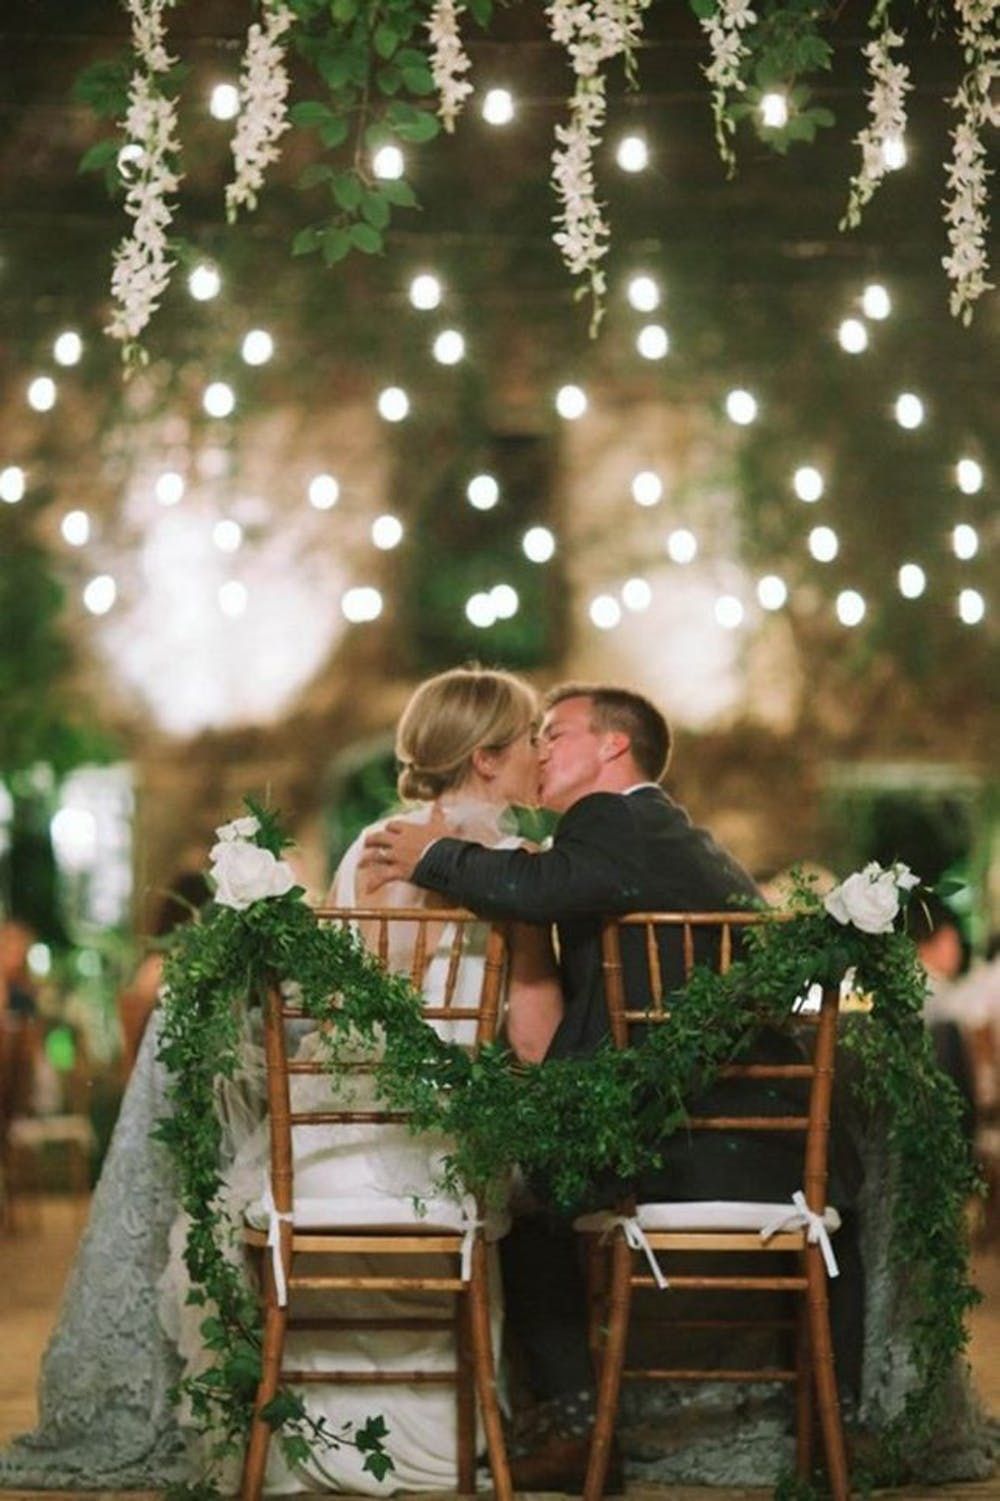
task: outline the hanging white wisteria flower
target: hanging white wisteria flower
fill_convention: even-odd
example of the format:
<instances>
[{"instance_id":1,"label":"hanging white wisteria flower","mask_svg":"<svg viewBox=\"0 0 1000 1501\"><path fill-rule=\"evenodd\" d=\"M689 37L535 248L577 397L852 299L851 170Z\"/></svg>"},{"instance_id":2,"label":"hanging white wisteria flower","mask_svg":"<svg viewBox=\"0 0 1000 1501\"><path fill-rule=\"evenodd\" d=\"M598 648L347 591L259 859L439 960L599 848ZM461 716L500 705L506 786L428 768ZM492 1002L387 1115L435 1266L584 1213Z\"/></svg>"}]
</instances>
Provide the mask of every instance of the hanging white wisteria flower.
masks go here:
<instances>
[{"instance_id":1,"label":"hanging white wisteria flower","mask_svg":"<svg viewBox=\"0 0 1000 1501\"><path fill-rule=\"evenodd\" d=\"M953 149L946 175L948 194L943 204L951 252L943 260L944 267L953 284L949 301L950 311L968 325L971 321L974 301L993 285L985 279L988 268L987 235L988 172L982 136L984 126L1000 124L1000 106L992 101L992 91L997 79L996 56L1000 43L995 27L998 8L997 0L955 0L959 21L959 42L969 69L950 104L961 116L952 134Z\"/></svg>"},{"instance_id":2,"label":"hanging white wisteria flower","mask_svg":"<svg viewBox=\"0 0 1000 1501\"><path fill-rule=\"evenodd\" d=\"M466 8L455 0L435 0L427 25L431 46L430 66L435 86L439 96L439 115L446 131L453 132L456 120L473 88L471 83L465 76L471 65L459 32L459 18Z\"/></svg>"},{"instance_id":3,"label":"hanging white wisteria flower","mask_svg":"<svg viewBox=\"0 0 1000 1501\"><path fill-rule=\"evenodd\" d=\"M728 138L735 130L735 123L729 111L729 95L734 92L743 92L746 86L743 76L744 65L751 54L743 33L757 22L758 17L750 5L750 0L721 0L711 15L700 18L700 24L708 37L712 60L702 69L712 88L712 105L717 145L723 159L731 171L736 160Z\"/></svg>"},{"instance_id":4,"label":"hanging white wisteria flower","mask_svg":"<svg viewBox=\"0 0 1000 1501\"><path fill-rule=\"evenodd\" d=\"M131 150L128 157L131 176L125 198L125 210L134 224L114 253L111 287L115 310L106 331L125 345L126 353L132 352L168 285L173 262L169 252L168 230L174 213L168 198L179 186L176 104L163 89L162 80L174 64L166 50L164 13L175 0L128 0L136 67L130 80L127 111L122 127Z\"/></svg>"},{"instance_id":5,"label":"hanging white wisteria flower","mask_svg":"<svg viewBox=\"0 0 1000 1501\"><path fill-rule=\"evenodd\" d=\"M281 40L295 19L294 14L281 0L264 4L262 22L250 25L241 68L239 88L240 108L232 143L235 174L225 193L227 219L234 222L241 207L255 209L258 195L263 185L265 168L280 157L279 139L288 128L287 101L289 78L285 61L285 41Z\"/></svg>"},{"instance_id":6,"label":"hanging white wisteria flower","mask_svg":"<svg viewBox=\"0 0 1000 1501\"><path fill-rule=\"evenodd\" d=\"M855 227L859 224L863 208L870 201L889 168L891 143L903 141L907 122L905 97L911 87L908 64L892 58L892 50L903 45L904 38L886 24L878 37L863 48L871 83L868 93L869 122L854 140L861 150L861 167L850 183L849 200L839 228Z\"/></svg>"},{"instance_id":7,"label":"hanging white wisteria flower","mask_svg":"<svg viewBox=\"0 0 1000 1501\"><path fill-rule=\"evenodd\" d=\"M546 11L553 40L567 49L575 80L568 124L555 127L556 147L552 155L552 180L561 208L556 220L558 228L553 237L571 274L586 277L592 300L591 335L595 333L603 313L606 278L600 264L607 251L610 231L595 191L594 152L600 143L606 112L606 82L600 66L615 56L624 55L628 77L632 76L634 50L641 37L642 16L650 0L552 0Z\"/></svg>"}]
</instances>

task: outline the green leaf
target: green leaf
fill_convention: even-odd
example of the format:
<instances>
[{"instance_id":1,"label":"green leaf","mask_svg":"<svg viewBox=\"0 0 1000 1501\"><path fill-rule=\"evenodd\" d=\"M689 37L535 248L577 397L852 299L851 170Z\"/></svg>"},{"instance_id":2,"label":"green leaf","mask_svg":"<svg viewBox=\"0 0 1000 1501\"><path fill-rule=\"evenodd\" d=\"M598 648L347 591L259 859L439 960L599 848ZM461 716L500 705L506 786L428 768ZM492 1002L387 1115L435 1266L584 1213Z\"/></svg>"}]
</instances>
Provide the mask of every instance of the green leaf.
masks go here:
<instances>
[{"instance_id":1,"label":"green leaf","mask_svg":"<svg viewBox=\"0 0 1000 1501\"><path fill-rule=\"evenodd\" d=\"M332 112L326 104L320 101L311 100L298 102L289 109L289 117L293 124L309 128L318 127L333 118Z\"/></svg>"},{"instance_id":2,"label":"green leaf","mask_svg":"<svg viewBox=\"0 0 1000 1501\"><path fill-rule=\"evenodd\" d=\"M427 65L403 67L402 74L403 82L408 91L417 95L426 95L434 92L436 86L430 69Z\"/></svg>"},{"instance_id":3,"label":"green leaf","mask_svg":"<svg viewBox=\"0 0 1000 1501\"><path fill-rule=\"evenodd\" d=\"M395 61L400 68L405 69L428 67L428 60L426 54L418 48L410 47L402 47L396 54Z\"/></svg>"},{"instance_id":4,"label":"green leaf","mask_svg":"<svg viewBox=\"0 0 1000 1501\"><path fill-rule=\"evenodd\" d=\"M326 265L330 266L345 258L350 252L352 241L348 231L335 226L322 234L321 246L322 256Z\"/></svg>"},{"instance_id":5,"label":"green leaf","mask_svg":"<svg viewBox=\"0 0 1000 1501\"><path fill-rule=\"evenodd\" d=\"M323 182L329 181L334 175L334 170L328 163L312 163L303 170L297 181L297 186L304 191Z\"/></svg>"},{"instance_id":6,"label":"green leaf","mask_svg":"<svg viewBox=\"0 0 1000 1501\"><path fill-rule=\"evenodd\" d=\"M353 171L345 171L337 175L332 186L333 195L340 206L349 212L355 210L361 203L363 191L362 184Z\"/></svg>"},{"instance_id":7,"label":"green leaf","mask_svg":"<svg viewBox=\"0 0 1000 1501\"><path fill-rule=\"evenodd\" d=\"M386 60L390 59L398 48L399 38L396 29L386 23L381 23L376 29L374 36L374 47L378 56Z\"/></svg>"},{"instance_id":8,"label":"green leaf","mask_svg":"<svg viewBox=\"0 0 1000 1501\"><path fill-rule=\"evenodd\" d=\"M717 0L689 0L690 7L694 15L700 20L708 20L714 15L718 7Z\"/></svg>"},{"instance_id":9,"label":"green leaf","mask_svg":"<svg viewBox=\"0 0 1000 1501\"><path fill-rule=\"evenodd\" d=\"M418 200L411 186L403 179L383 180L380 185L380 190L382 197L395 207L413 208L418 206Z\"/></svg>"},{"instance_id":10,"label":"green leaf","mask_svg":"<svg viewBox=\"0 0 1000 1501\"><path fill-rule=\"evenodd\" d=\"M321 245L321 234L315 226L308 226L299 231L294 237L292 245L292 256L299 256L315 252Z\"/></svg>"},{"instance_id":11,"label":"green leaf","mask_svg":"<svg viewBox=\"0 0 1000 1501\"><path fill-rule=\"evenodd\" d=\"M84 104L100 118L120 118L127 106L129 83L132 69L130 56L124 55L117 58L96 62L78 74L72 86L71 96L75 102Z\"/></svg>"},{"instance_id":12,"label":"green leaf","mask_svg":"<svg viewBox=\"0 0 1000 1501\"><path fill-rule=\"evenodd\" d=\"M468 9L473 18L480 27L484 29L488 27L492 18L493 10L492 0L468 0Z\"/></svg>"},{"instance_id":13,"label":"green leaf","mask_svg":"<svg viewBox=\"0 0 1000 1501\"><path fill-rule=\"evenodd\" d=\"M361 252L367 254L376 254L381 252L383 247L382 235L368 223L356 223L350 227L349 234L351 244Z\"/></svg>"},{"instance_id":14,"label":"green leaf","mask_svg":"<svg viewBox=\"0 0 1000 1501\"><path fill-rule=\"evenodd\" d=\"M387 64L377 69L376 80L380 92L388 96L396 95L403 83L403 76L400 70L393 64Z\"/></svg>"},{"instance_id":15,"label":"green leaf","mask_svg":"<svg viewBox=\"0 0 1000 1501\"><path fill-rule=\"evenodd\" d=\"M319 132L320 138L324 145L331 149L341 145L347 138L349 131L349 125L347 119L340 117L333 117L321 126Z\"/></svg>"},{"instance_id":16,"label":"green leaf","mask_svg":"<svg viewBox=\"0 0 1000 1501\"><path fill-rule=\"evenodd\" d=\"M372 190L365 193L362 202L362 213L367 223L377 230L382 230L389 224L391 217L391 208L384 194L377 190Z\"/></svg>"},{"instance_id":17,"label":"green leaf","mask_svg":"<svg viewBox=\"0 0 1000 1501\"><path fill-rule=\"evenodd\" d=\"M111 137L96 143L87 150L81 158L77 169L79 173L83 173L103 170L115 162L120 149L120 143L117 138Z\"/></svg>"},{"instance_id":18,"label":"green leaf","mask_svg":"<svg viewBox=\"0 0 1000 1501\"><path fill-rule=\"evenodd\" d=\"M357 16L359 9L359 0L331 0L329 9L332 19L340 23L348 23Z\"/></svg>"},{"instance_id":19,"label":"green leaf","mask_svg":"<svg viewBox=\"0 0 1000 1501\"><path fill-rule=\"evenodd\" d=\"M417 117L408 123L400 123L395 128L400 138L411 143L421 143L429 141L439 134L441 126L437 116L427 111L416 112Z\"/></svg>"}]
</instances>

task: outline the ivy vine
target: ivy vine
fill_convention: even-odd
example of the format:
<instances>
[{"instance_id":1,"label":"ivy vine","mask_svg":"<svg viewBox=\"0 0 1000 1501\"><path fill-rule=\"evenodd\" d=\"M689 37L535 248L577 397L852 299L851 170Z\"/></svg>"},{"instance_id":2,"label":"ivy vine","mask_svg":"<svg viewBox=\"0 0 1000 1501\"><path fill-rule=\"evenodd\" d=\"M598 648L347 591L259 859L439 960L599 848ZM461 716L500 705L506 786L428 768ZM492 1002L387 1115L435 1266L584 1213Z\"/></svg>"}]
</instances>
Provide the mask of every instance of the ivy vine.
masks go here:
<instances>
[{"instance_id":1,"label":"ivy vine","mask_svg":"<svg viewBox=\"0 0 1000 1501\"><path fill-rule=\"evenodd\" d=\"M520 1064L500 1042L471 1057L461 1046L444 1041L423 1018L421 999L404 977L388 975L352 933L319 925L297 889L239 910L214 905L200 922L180 930L166 967L160 1055L170 1074L170 1115L158 1128L178 1167L181 1203L191 1220L186 1256L212 1365L181 1383L196 1425L209 1438L210 1470L187 1494L214 1495L213 1468L244 1445L260 1369L260 1326L256 1300L231 1252L231 1227L219 1211L221 1127L215 1109L219 1080L234 1078L245 1012L270 981L295 982L303 1011L322 1025L327 1065L335 1073L344 1049L371 1045L378 1096L391 1108L410 1112L413 1130L441 1132L453 1141L442 1184L497 1197L512 1166L545 1178L557 1203L567 1209L580 1202L599 1173L629 1178L656 1164L665 1134L686 1122L685 1099L705 1089L762 1024L790 1025L789 1000L815 984L836 985L852 966L857 989L873 997L868 1023L847 1029L843 1042L859 1056L864 1103L884 1113L896 1175L892 1253L919 1310L911 1329L917 1382L882 1439L887 1480L932 1443L950 1369L966 1343L965 1316L978 1297L971 1285L962 1209L975 1181L961 1134L958 1093L935 1065L921 1016L926 981L912 942L902 931L871 935L833 921L805 881L795 889L790 921L748 928L744 953L724 977L700 966L671 1004L671 1026L651 1030L641 1045L620 1052L607 1047L590 1059ZM284 1389L266 1412L291 1464L304 1459L313 1444L354 1443L365 1455L365 1467L382 1476L391 1468L392 1435L377 1416L351 1435L312 1421L297 1395ZM274 817L250 803L262 827L256 840L278 856L286 841Z\"/></svg>"}]
</instances>

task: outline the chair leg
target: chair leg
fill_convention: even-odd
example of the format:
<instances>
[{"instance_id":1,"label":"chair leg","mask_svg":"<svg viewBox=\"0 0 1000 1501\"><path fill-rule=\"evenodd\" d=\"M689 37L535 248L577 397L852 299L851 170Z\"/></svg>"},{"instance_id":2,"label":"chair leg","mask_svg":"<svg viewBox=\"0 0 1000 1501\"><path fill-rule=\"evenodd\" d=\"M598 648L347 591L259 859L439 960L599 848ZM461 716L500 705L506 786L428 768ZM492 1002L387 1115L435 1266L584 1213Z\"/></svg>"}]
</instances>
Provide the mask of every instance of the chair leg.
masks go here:
<instances>
[{"instance_id":1,"label":"chair leg","mask_svg":"<svg viewBox=\"0 0 1000 1501\"><path fill-rule=\"evenodd\" d=\"M457 1490L460 1495L471 1495L475 1493L476 1408L475 1401L475 1363L472 1352L471 1311L468 1291L456 1297L454 1338L456 1354L456 1402Z\"/></svg>"},{"instance_id":2,"label":"chair leg","mask_svg":"<svg viewBox=\"0 0 1000 1501\"><path fill-rule=\"evenodd\" d=\"M834 1367L825 1271L818 1246L809 1245L805 1252L809 1327L811 1340L813 1371L831 1495L834 1501L849 1501L850 1486Z\"/></svg>"},{"instance_id":3,"label":"chair leg","mask_svg":"<svg viewBox=\"0 0 1000 1501\"><path fill-rule=\"evenodd\" d=\"M806 1298L802 1295L796 1298L796 1475L802 1479L809 1479L812 1462L814 1405L812 1361Z\"/></svg>"},{"instance_id":4,"label":"chair leg","mask_svg":"<svg viewBox=\"0 0 1000 1501\"><path fill-rule=\"evenodd\" d=\"M241 1501L261 1501L272 1431L271 1426L258 1415L276 1393L280 1375L287 1322L287 1307L278 1306L270 1255L263 1257L262 1280L264 1303L264 1319L261 1378L255 1401L254 1410L244 1461L240 1493Z\"/></svg>"},{"instance_id":5,"label":"chair leg","mask_svg":"<svg viewBox=\"0 0 1000 1501\"><path fill-rule=\"evenodd\" d=\"M599 1379L596 1416L583 1495L585 1501L600 1501L605 1483L618 1406L619 1395L625 1352L631 1296L632 1254L622 1233L617 1233L612 1246L610 1282L607 1312L607 1332Z\"/></svg>"},{"instance_id":6,"label":"chair leg","mask_svg":"<svg viewBox=\"0 0 1000 1501\"><path fill-rule=\"evenodd\" d=\"M496 1388L496 1371L491 1337L486 1244L481 1237L477 1237L473 1246L472 1267L468 1294L475 1379L493 1480L495 1501L512 1501L513 1491Z\"/></svg>"}]
</instances>

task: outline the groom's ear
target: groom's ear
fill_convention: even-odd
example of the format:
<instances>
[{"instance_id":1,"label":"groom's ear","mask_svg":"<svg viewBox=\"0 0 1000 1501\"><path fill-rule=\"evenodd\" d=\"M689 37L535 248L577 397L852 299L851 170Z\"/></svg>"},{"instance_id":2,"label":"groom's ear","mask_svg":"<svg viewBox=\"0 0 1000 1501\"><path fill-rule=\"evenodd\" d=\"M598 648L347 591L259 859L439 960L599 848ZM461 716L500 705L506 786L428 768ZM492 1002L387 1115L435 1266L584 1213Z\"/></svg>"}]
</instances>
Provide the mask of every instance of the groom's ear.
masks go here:
<instances>
[{"instance_id":1,"label":"groom's ear","mask_svg":"<svg viewBox=\"0 0 1000 1501\"><path fill-rule=\"evenodd\" d=\"M617 760L623 755L629 753L631 749L631 739L624 731L606 731L603 737L601 749L601 759L608 761Z\"/></svg>"},{"instance_id":2,"label":"groom's ear","mask_svg":"<svg viewBox=\"0 0 1000 1501\"><path fill-rule=\"evenodd\" d=\"M496 776L496 756L494 752L484 747L477 747L472 751L471 758L472 766L476 773L487 781Z\"/></svg>"}]
</instances>

